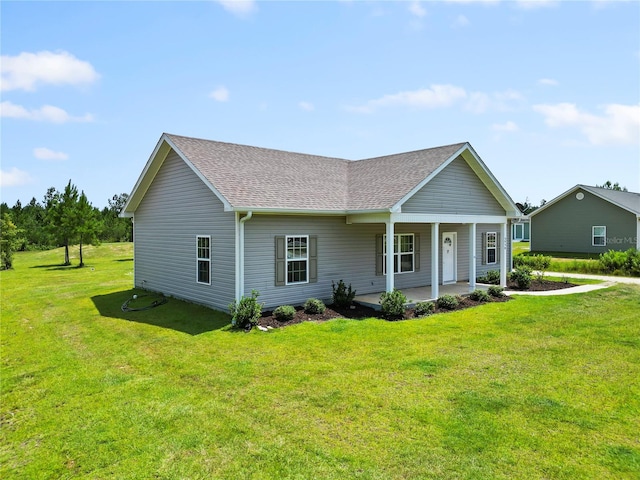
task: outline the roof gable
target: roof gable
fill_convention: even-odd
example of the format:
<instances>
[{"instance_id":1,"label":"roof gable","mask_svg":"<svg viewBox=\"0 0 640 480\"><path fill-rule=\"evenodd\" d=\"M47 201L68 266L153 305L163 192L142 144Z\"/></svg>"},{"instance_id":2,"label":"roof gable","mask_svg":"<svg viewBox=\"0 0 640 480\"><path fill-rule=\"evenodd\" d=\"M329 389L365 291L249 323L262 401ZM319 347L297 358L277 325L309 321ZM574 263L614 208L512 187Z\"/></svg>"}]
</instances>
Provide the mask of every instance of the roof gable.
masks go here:
<instances>
[{"instance_id":1,"label":"roof gable","mask_svg":"<svg viewBox=\"0 0 640 480\"><path fill-rule=\"evenodd\" d=\"M174 135L165 133L161 137L135 186L123 211L124 215L131 215L136 209L169 151L173 149L215 194L223 203L226 210L243 210L331 213L353 213L367 211L393 211L461 154L509 214L517 210L513 202L479 158L467 142L422 150L356 161L227 143Z\"/></svg>"},{"instance_id":2,"label":"roof gable","mask_svg":"<svg viewBox=\"0 0 640 480\"><path fill-rule=\"evenodd\" d=\"M529 217L533 217L542 211L544 211L566 197L580 190L586 191L618 207L640 216L640 193L617 191L599 187L595 187L578 184L560 195L551 200L536 210L530 213Z\"/></svg>"}]
</instances>

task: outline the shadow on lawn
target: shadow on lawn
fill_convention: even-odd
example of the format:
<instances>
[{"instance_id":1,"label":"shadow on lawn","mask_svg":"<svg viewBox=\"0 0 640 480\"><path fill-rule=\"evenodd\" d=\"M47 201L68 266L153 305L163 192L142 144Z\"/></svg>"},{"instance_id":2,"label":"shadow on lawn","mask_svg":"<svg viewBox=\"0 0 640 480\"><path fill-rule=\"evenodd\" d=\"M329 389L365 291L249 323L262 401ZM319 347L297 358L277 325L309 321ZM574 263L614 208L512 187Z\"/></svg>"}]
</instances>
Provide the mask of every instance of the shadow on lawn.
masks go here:
<instances>
[{"instance_id":1,"label":"shadow on lawn","mask_svg":"<svg viewBox=\"0 0 640 480\"><path fill-rule=\"evenodd\" d=\"M66 264L50 264L46 265L36 265L29 268L45 269L53 271L60 270L69 270L83 268L76 264L64 265Z\"/></svg>"},{"instance_id":2,"label":"shadow on lawn","mask_svg":"<svg viewBox=\"0 0 640 480\"><path fill-rule=\"evenodd\" d=\"M136 322L174 330L191 335L197 335L207 332L220 329L230 324L230 319L227 314L201 306L181 301L174 298L167 298L167 303L148 310L122 312L122 305L135 294L141 297L150 293L148 292L131 289L108 294L95 296L91 298L101 316Z\"/></svg>"}]
</instances>

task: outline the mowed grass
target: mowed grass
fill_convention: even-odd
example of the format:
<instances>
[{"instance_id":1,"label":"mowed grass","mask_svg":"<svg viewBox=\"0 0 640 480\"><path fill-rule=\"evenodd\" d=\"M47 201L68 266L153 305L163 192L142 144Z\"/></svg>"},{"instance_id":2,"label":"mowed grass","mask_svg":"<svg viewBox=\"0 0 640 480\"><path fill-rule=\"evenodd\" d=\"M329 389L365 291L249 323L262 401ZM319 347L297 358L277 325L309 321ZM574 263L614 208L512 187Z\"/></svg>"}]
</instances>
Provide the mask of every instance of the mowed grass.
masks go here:
<instances>
[{"instance_id":1,"label":"mowed grass","mask_svg":"<svg viewBox=\"0 0 640 480\"><path fill-rule=\"evenodd\" d=\"M228 329L228 315L173 299L152 311L122 313L119 306L132 295L132 252L130 244L110 244L87 249L84 269L61 267L62 251L17 254L13 271L0 272L2 307L1 338L0 478L237 479L416 479L444 478L509 479L639 478L640 466L640 287L618 286L587 294L552 297L525 297L425 319L399 322L336 320L320 324L306 323L266 333L255 330L247 334Z\"/></svg>"}]
</instances>

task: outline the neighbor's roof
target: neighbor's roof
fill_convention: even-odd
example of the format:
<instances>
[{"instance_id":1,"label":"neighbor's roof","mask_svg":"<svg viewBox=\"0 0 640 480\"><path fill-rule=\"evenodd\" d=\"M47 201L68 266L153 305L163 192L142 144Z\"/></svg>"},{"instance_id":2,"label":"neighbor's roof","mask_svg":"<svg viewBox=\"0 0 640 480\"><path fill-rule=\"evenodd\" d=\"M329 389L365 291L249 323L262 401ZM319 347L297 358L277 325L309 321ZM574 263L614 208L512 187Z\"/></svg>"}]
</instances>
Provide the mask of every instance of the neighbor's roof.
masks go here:
<instances>
[{"instance_id":1,"label":"neighbor's roof","mask_svg":"<svg viewBox=\"0 0 640 480\"><path fill-rule=\"evenodd\" d=\"M389 210L400 203L407 195L463 152L467 152L475 159L476 169L485 183L490 183L491 190L501 198L503 204L512 205L512 201L481 161L467 142L422 150L356 161L276 150L181 136L164 133L135 187L124 212L134 212L170 148L173 149L218 196L228 209L237 210L258 209L267 210L340 212Z\"/></svg>"},{"instance_id":2,"label":"neighbor's roof","mask_svg":"<svg viewBox=\"0 0 640 480\"><path fill-rule=\"evenodd\" d=\"M600 187L595 187L586 185L578 184L552 200L530 214L530 216L534 216L556 203L567 196L581 189L588 192L630 212L640 216L640 193L613 190Z\"/></svg>"}]
</instances>

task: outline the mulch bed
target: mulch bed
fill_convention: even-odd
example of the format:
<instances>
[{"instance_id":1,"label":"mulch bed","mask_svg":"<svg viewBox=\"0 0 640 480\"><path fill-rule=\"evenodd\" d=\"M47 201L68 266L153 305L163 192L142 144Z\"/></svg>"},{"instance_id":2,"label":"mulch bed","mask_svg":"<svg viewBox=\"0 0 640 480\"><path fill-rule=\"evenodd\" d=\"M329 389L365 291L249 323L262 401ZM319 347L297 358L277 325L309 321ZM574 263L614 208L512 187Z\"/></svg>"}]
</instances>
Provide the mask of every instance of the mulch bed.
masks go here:
<instances>
[{"instance_id":1,"label":"mulch bed","mask_svg":"<svg viewBox=\"0 0 640 480\"><path fill-rule=\"evenodd\" d=\"M416 318L414 309L407 309L402 318L387 319L383 317L381 312L359 304L355 304L350 308L341 308L331 305L327 306L325 312L321 314L309 314L305 313L302 307L297 307L295 316L291 321L285 322L280 322L273 317L272 312L264 312L258 321L258 325L264 327L278 328L309 321L314 322L322 322L337 318L359 319L370 318L379 318L387 320L404 320ZM575 284L564 282L558 282L547 280L542 280L534 279L528 291L543 291L563 289L575 286ZM444 313L473 307L485 303L471 300L468 296L460 297L459 305L453 310L449 310L436 308L434 313ZM512 299L508 296L501 297L491 297L491 302L506 302ZM512 291L519 291L516 284L512 282L508 282L507 290Z\"/></svg>"}]
</instances>

